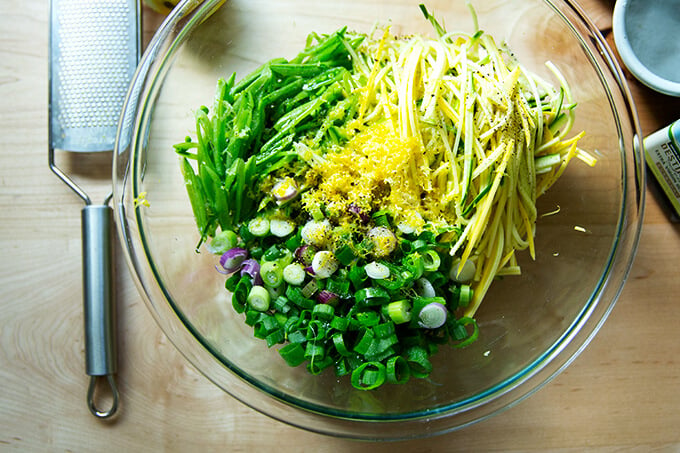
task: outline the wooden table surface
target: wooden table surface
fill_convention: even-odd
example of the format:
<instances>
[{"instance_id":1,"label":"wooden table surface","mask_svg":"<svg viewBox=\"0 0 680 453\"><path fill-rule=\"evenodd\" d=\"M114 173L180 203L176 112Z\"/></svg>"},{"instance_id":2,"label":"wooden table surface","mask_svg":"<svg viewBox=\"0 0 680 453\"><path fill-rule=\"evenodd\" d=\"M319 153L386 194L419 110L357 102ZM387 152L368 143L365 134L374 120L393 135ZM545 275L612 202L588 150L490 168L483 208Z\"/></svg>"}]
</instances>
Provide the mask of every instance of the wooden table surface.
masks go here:
<instances>
[{"instance_id":1,"label":"wooden table surface","mask_svg":"<svg viewBox=\"0 0 680 453\"><path fill-rule=\"evenodd\" d=\"M156 325L137 292L121 258L117 266L120 363L118 377L123 403L118 417L106 423L92 417L86 408L81 290L80 219L81 202L47 168L47 0L30 2L0 1L0 214L0 450L89 451L113 449L123 451L351 451L356 452L486 450L647 450L680 451L680 225L653 179L649 178L644 226L638 252L630 276L612 314L593 342L566 371L528 400L489 420L460 431L430 439L377 445L331 438L296 429L261 415L232 399L200 375L179 354ZM629 77L630 87L638 109L642 131L646 135L680 117L680 99L658 95ZM82 183L106 193L110 183L106 156L63 162L68 171L90 175ZM582 5L605 33L610 35L612 0L584 0ZM145 25L149 31L159 18L146 10Z\"/></svg>"}]
</instances>

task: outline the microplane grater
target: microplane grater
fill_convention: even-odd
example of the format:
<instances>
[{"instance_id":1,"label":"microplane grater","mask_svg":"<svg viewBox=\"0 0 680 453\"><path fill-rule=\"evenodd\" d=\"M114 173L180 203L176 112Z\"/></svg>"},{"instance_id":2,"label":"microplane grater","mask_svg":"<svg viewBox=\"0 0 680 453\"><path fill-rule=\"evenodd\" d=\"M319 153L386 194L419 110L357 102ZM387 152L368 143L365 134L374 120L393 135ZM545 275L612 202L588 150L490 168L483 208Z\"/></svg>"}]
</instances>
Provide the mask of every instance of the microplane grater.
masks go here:
<instances>
[{"instance_id":1,"label":"microplane grater","mask_svg":"<svg viewBox=\"0 0 680 453\"><path fill-rule=\"evenodd\" d=\"M50 16L50 146L55 149L80 152L108 151L113 149L119 117L130 82L138 64L140 53L139 22L138 3L133 0L52 0Z\"/></svg>"},{"instance_id":2,"label":"microplane grater","mask_svg":"<svg viewBox=\"0 0 680 453\"><path fill-rule=\"evenodd\" d=\"M97 417L108 418L117 412L119 395L114 378L117 368L113 287L112 230L112 209L108 204L113 194L108 195L102 204L93 204L87 193L55 163L55 151L86 153L114 150L120 115L141 54L141 20L139 0L50 0L48 125L49 168L86 202L82 211L83 299L85 342L85 369L90 378L87 400L90 411ZM95 389L98 378L107 378L113 399L109 409L101 410L95 402Z\"/></svg>"}]
</instances>

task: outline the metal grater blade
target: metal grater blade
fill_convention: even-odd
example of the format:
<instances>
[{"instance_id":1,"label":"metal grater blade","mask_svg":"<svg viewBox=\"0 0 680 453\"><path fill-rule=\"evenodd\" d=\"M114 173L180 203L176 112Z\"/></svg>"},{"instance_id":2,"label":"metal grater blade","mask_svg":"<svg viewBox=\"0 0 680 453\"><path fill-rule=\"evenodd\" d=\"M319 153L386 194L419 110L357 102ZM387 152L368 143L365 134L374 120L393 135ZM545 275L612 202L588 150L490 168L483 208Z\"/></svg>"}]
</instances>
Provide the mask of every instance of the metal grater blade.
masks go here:
<instances>
[{"instance_id":1,"label":"metal grater blade","mask_svg":"<svg viewBox=\"0 0 680 453\"><path fill-rule=\"evenodd\" d=\"M108 151L113 149L120 114L128 87L136 69L140 54L140 43L139 4L137 0L51 0L50 50L49 117L50 148L80 152Z\"/></svg>"}]
</instances>

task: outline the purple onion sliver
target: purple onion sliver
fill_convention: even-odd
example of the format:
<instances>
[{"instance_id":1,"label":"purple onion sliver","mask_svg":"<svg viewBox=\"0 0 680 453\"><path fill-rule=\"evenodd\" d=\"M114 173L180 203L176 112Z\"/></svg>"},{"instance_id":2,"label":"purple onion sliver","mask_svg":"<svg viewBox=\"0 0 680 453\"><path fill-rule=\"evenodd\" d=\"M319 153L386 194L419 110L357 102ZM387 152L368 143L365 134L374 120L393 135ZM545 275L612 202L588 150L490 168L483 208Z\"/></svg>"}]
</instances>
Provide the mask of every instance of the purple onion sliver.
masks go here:
<instances>
[{"instance_id":1,"label":"purple onion sliver","mask_svg":"<svg viewBox=\"0 0 680 453\"><path fill-rule=\"evenodd\" d=\"M295 250L295 256L297 260L301 263L306 266L310 266L317 248L310 245L302 245Z\"/></svg>"},{"instance_id":2,"label":"purple onion sliver","mask_svg":"<svg viewBox=\"0 0 680 453\"><path fill-rule=\"evenodd\" d=\"M215 265L215 269L220 273L226 275L230 274L231 273L227 271L222 268L221 268L217 265Z\"/></svg>"},{"instance_id":3,"label":"purple onion sliver","mask_svg":"<svg viewBox=\"0 0 680 453\"><path fill-rule=\"evenodd\" d=\"M353 214L357 215L362 223L367 224L370 220L370 216L363 211L360 207L353 203L350 203L348 207L348 211Z\"/></svg>"},{"instance_id":4,"label":"purple onion sliver","mask_svg":"<svg viewBox=\"0 0 680 453\"><path fill-rule=\"evenodd\" d=\"M330 291L326 290L323 290L318 293L317 298L318 303L334 305L332 304L334 304L338 301L339 297L338 295Z\"/></svg>"},{"instance_id":5,"label":"purple onion sliver","mask_svg":"<svg viewBox=\"0 0 680 453\"><path fill-rule=\"evenodd\" d=\"M247 250L238 247L234 247L223 254L220 259L220 264L228 273L233 272L239 269L244 260L247 258L248 254Z\"/></svg>"},{"instance_id":6,"label":"purple onion sliver","mask_svg":"<svg viewBox=\"0 0 680 453\"><path fill-rule=\"evenodd\" d=\"M253 278L260 273L260 264L254 259L250 258L243 261L241 265L241 272L242 277L245 273L246 274Z\"/></svg>"}]
</instances>

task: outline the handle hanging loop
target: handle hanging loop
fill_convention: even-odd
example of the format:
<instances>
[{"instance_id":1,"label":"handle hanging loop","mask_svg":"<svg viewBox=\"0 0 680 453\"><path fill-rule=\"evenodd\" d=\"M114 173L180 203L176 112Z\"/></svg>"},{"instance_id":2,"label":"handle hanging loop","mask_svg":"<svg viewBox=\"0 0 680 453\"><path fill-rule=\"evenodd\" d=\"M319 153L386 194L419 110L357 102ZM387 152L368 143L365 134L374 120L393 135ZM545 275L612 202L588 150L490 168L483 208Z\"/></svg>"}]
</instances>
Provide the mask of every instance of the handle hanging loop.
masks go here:
<instances>
[{"instance_id":1,"label":"handle hanging loop","mask_svg":"<svg viewBox=\"0 0 680 453\"><path fill-rule=\"evenodd\" d=\"M114 415L117 411L119 400L119 393L113 375L107 375L105 376L91 376L87 394L87 401L90 412L98 418L106 419ZM108 410L101 410L97 407L97 403L95 401L95 392L99 379L106 378L112 397L112 403Z\"/></svg>"}]
</instances>

